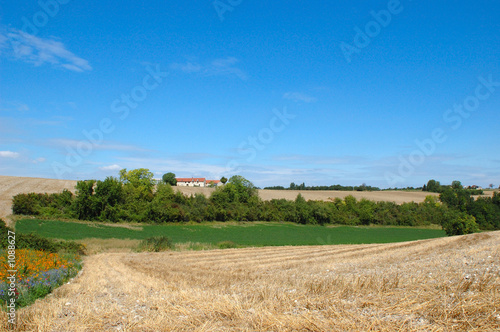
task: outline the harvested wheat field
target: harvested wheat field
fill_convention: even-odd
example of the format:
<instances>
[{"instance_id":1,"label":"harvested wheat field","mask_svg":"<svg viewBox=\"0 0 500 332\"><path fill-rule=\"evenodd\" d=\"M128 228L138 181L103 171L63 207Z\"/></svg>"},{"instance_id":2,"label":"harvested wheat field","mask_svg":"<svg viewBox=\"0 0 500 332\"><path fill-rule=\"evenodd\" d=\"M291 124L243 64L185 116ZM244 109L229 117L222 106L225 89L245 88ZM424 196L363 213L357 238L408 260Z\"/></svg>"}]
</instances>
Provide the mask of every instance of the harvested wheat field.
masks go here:
<instances>
[{"instance_id":1,"label":"harvested wheat field","mask_svg":"<svg viewBox=\"0 0 500 332\"><path fill-rule=\"evenodd\" d=\"M29 193L33 192L40 193L58 193L66 189L73 191L77 181L67 180L59 180L39 178L5 176L4 176L0 176L0 218L7 216L12 214L11 205L12 207L12 197L20 193Z\"/></svg>"},{"instance_id":2,"label":"harvested wheat field","mask_svg":"<svg viewBox=\"0 0 500 332\"><path fill-rule=\"evenodd\" d=\"M407 202L414 202L419 203L424 201L426 196L429 195L437 196L440 194L418 191L396 191L392 190L382 191L326 191L301 190L259 190L259 196L264 200L270 200L276 198L284 198L290 200L294 200L299 193L307 200L318 200L329 201L338 198L342 199L349 195L353 196L357 199L366 199L374 201L388 201L400 204Z\"/></svg>"},{"instance_id":3,"label":"harvested wheat field","mask_svg":"<svg viewBox=\"0 0 500 332\"><path fill-rule=\"evenodd\" d=\"M19 331L299 331L365 331L369 330L386 331L500 331L500 231L471 235L393 244L252 248L188 252L142 253L108 253L86 257L83 273L69 284L64 285L52 295L20 311Z\"/></svg>"}]
</instances>

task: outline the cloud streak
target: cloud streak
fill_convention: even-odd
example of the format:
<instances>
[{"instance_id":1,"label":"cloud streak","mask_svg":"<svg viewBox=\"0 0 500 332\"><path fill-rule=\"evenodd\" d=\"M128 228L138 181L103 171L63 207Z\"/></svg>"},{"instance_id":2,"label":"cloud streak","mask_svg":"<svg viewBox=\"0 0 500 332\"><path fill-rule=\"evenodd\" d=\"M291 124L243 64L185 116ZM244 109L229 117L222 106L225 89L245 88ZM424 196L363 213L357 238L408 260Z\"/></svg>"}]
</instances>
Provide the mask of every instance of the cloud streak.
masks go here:
<instances>
[{"instance_id":1,"label":"cloud streak","mask_svg":"<svg viewBox=\"0 0 500 332\"><path fill-rule=\"evenodd\" d=\"M292 101L296 102L313 103L317 101L317 98L313 97L303 93L297 92L286 92L283 96L284 99L292 100Z\"/></svg>"},{"instance_id":2,"label":"cloud streak","mask_svg":"<svg viewBox=\"0 0 500 332\"><path fill-rule=\"evenodd\" d=\"M188 74L197 73L207 76L235 76L245 81L249 76L242 70L235 66L240 61L234 57L227 57L225 58L220 58L213 60L209 63L204 65L196 62L189 61L185 63L172 63L169 67L173 70L180 71Z\"/></svg>"},{"instance_id":3,"label":"cloud streak","mask_svg":"<svg viewBox=\"0 0 500 332\"><path fill-rule=\"evenodd\" d=\"M127 151L144 152L149 150L134 145L130 145L112 142L104 141L100 144L96 144L92 147L96 150L113 151ZM53 139L49 141L50 144L59 147L66 147L74 149L78 149L78 147L86 140L80 140L66 139L63 138L59 139Z\"/></svg>"},{"instance_id":4,"label":"cloud streak","mask_svg":"<svg viewBox=\"0 0 500 332\"><path fill-rule=\"evenodd\" d=\"M8 158L15 159L19 157L20 155L19 153L11 151L0 151L0 157L4 158Z\"/></svg>"},{"instance_id":5,"label":"cloud streak","mask_svg":"<svg viewBox=\"0 0 500 332\"><path fill-rule=\"evenodd\" d=\"M111 165L107 166L99 167L100 170L107 171L118 171L122 169L122 167L116 164Z\"/></svg>"},{"instance_id":6,"label":"cloud streak","mask_svg":"<svg viewBox=\"0 0 500 332\"><path fill-rule=\"evenodd\" d=\"M88 61L79 57L67 49L63 43L54 39L37 37L16 29L10 29L5 33L0 32L0 48L2 52L18 60L38 66L49 64L59 68L77 72L90 71L92 68Z\"/></svg>"}]
</instances>

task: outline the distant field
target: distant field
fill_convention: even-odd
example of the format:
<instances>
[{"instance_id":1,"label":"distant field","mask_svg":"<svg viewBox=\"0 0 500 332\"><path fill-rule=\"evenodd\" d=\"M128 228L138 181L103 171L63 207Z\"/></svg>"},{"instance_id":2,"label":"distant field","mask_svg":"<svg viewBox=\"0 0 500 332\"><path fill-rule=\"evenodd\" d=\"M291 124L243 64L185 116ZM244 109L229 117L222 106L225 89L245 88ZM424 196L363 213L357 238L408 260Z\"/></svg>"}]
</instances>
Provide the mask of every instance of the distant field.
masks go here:
<instances>
[{"instance_id":1,"label":"distant field","mask_svg":"<svg viewBox=\"0 0 500 332\"><path fill-rule=\"evenodd\" d=\"M12 202L12 197L20 193L28 193L32 192L41 193L56 193L61 192L64 188L73 191L77 181L67 180L60 180L37 178L22 177L0 176L0 218L10 215L12 212L11 208Z\"/></svg>"},{"instance_id":2,"label":"distant field","mask_svg":"<svg viewBox=\"0 0 500 332\"><path fill-rule=\"evenodd\" d=\"M149 225L131 226L126 224L122 227L97 223L87 223L39 220L35 219L24 219L16 222L16 231L22 233L34 232L46 237L70 240L81 240L89 238L108 239L134 239L138 240L154 236L164 235L168 237L175 243L183 243L190 242L212 244L216 244L223 241L231 241L240 246L272 246L295 245L342 244L389 243L443 237L447 235L439 229L406 228L400 227L351 227L347 226L331 227L282 223L263 223L225 224L221 223L192 225Z\"/></svg>"}]
</instances>

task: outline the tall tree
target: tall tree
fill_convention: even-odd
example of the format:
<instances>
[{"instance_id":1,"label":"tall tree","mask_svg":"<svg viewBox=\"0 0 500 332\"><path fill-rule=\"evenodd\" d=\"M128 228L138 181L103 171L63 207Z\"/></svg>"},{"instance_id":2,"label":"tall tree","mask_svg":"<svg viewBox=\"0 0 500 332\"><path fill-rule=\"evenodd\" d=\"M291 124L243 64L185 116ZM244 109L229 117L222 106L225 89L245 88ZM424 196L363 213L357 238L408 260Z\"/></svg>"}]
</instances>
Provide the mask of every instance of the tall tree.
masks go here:
<instances>
[{"instance_id":1,"label":"tall tree","mask_svg":"<svg viewBox=\"0 0 500 332\"><path fill-rule=\"evenodd\" d=\"M433 179L432 179L428 181L427 186L427 191L431 192L435 192L438 193L442 191L441 187L440 182Z\"/></svg>"},{"instance_id":2,"label":"tall tree","mask_svg":"<svg viewBox=\"0 0 500 332\"><path fill-rule=\"evenodd\" d=\"M141 200L145 199L149 201L153 198L153 190L156 182L153 178L153 173L148 169L141 168L128 171L125 169L120 170L120 180L124 185L124 189L127 194L128 198L133 201Z\"/></svg>"},{"instance_id":3,"label":"tall tree","mask_svg":"<svg viewBox=\"0 0 500 332\"><path fill-rule=\"evenodd\" d=\"M135 187L144 186L149 188L153 188L155 184L153 177L153 173L148 170L150 169L141 168L128 171L125 169L120 170L120 181L125 184L130 184Z\"/></svg>"},{"instance_id":4,"label":"tall tree","mask_svg":"<svg viewBox=\"0 0 500 332\"><path fill-rule=\"evenodd\" d=\"M162 176L162 179L164 183L169 184L172 186L176 186L177 182L175 173L169 172Z\"/></svg>"}]
</instances>

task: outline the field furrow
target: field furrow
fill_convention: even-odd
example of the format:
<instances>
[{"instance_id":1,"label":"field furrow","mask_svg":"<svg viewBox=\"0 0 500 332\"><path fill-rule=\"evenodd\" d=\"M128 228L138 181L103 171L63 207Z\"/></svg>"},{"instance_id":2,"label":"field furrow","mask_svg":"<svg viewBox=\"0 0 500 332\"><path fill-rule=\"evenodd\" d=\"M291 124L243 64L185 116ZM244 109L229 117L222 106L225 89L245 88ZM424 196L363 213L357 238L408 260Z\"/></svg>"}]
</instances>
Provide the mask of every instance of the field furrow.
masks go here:
<instances>
[{"instance_id":1,"label":"field furrow","mask_svg":"<svg viewBox=\"0 0 500 332\"><path fill-rule=\"evenodd\" d=\"M189 252L137 253L110 253L86 257L83 273L69 284L63 286L52 295L20 311L19 331L95 331L99 330L142 331L289 331L298 330L321 331L329 330L426 331L474 330L493 331L500 329L500 317L497 312L500 305L500 231L465 236L392 244L253 248Z\"/></svg>"}]
</instances>

